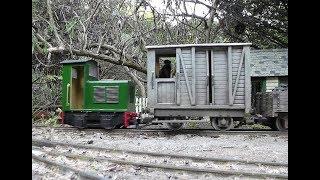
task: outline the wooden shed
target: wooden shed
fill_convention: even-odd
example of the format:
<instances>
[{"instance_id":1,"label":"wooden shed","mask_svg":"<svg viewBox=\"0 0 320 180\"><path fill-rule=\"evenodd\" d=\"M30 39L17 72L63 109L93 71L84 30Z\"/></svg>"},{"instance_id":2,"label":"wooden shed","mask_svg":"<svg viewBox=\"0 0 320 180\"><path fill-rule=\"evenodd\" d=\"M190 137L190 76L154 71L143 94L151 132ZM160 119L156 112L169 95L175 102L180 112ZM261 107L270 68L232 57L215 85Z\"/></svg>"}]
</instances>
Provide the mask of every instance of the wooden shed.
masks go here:
<instances>
[{"instance_id":1,"label":"wooden shed","mask_svg":"<svg viewBox=\"0 0 320 180\"><path fill-rule=\"evenodd\" d=\"M251 93L250 70L250 47L251 43L211 43L209 44L191 44L171 45L147 46L148 65L148 70L147 74L148 82L147 86L148 92L148 106L155 117L178 117L193 116L202 117L206 116L213 117L244 117L245 113L249 113L251 108ZM160 77L161 67L167 59L171 62L171 72L170 77Z\"/></svg>"},{"instance_id":2,"label":"wooden shed","mask_svg":"<svg viewBox=\"0 0 320 180\"><path fill-rule=\"evenodd\" d=\"M250 56L251 61L250 62L251 71L252 93L253 95L259 92L271 92L275 88L282 85L288 85L288 48L282 49L258 49L260 50L251 49Z\"/></svg>"}]
</instances>

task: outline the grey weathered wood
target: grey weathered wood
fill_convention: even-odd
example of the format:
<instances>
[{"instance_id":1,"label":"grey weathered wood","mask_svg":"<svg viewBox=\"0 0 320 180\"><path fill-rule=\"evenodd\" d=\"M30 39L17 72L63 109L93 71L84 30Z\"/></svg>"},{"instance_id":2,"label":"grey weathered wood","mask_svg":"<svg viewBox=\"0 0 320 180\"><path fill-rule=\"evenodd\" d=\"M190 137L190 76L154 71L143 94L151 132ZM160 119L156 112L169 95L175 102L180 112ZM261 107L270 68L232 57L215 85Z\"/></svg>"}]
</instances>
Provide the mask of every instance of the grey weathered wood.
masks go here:
<instances>
[{"instance_id":1,"label":"grey weathered wood","mask_svg":"<svg viewBox=\"0 0 320 180\"><path fill-rule=\"evenodd\" d=\"M241 54L240 60L237 73L236 79L233 90L231 102L233 105L233 103L237 89L240 77L240 73L242 68L242 65L244 61L244 52L245 54L244 50L245 52L244 48Z\"/></svg>"},{"instance_id":2,"label":"grey weathered wood","mask_svg":"<svg viewBox=\"0 0 320 180\"><path fill-rule=\"evenodd\" d=\"M180 82L180 60L179 56L178 49L176 49L176 103L178 106L181 104L181 100L180 89L181 91ZM180 50L181 52L181 49Z\"/></svg>"},{"instance_id":3,"label":"grey weathered wood","mask_svg":"<svg viewBox=\"0 0 320 180\"><path fill-rule=\"evenodd\" d=\"M273 111L276 112L280 112L285 113L283 112L288 112L288 89L284 89L286 90L280 91L272 92L273 96Z\"/></svg>"},{"instance_id":4,"label":"grey weathered wood","mask_svg":"<svg viewBox=\"0 0 320 180\"><path fill-rule=\"evenodd\" d=\"M148 92L152 90L155 99L155 104L148 104L155 116L190 116L195 114L198 116L214 116L212 117L226 116L243 117L245 112L251 109L246 101L247 96L250 95L251 88L247 84L250 79L250 74L246 77L249 63L241 62L246 64L239 65L243 49L243 45L239 46L233 46L229 44L226 46L192 46L183 49L179 48L160 48L148 49L148 55L150 50L155 51L156 55L163 55L176 50L176 75L174 82L160 82L162 78L156 79L157 84L151 89L151 84L148 79ZM148 78L155 72L155 58L150 60L148 56ZM229 102L230 91L228 91L231 81L233 104L231 107ZM212 92L213 104L209 104L209 87L212 86ZM212 66L208 67L209 58L210 52L212 55ZM207 84L208 77L212 76L212 84ZM158 105L162 105L168 109L159 109ZM152 101L152 92L147 95ZM202 110L203 105L211 106ZM242 108L232 109L232 106L240 107ZM280 100L285 104L287 100ZM218 106L222 109L213 109ZM211 67L212 73L208 74L210 69ZM237 72L240 67L240 74ZM244 58L248 55L244 53ZM174 99L175 103L171 104ZM251 99L247 102L251 103ZM190 109L191 106L195 108ZM173 93L173 96L169 95Z\"/></svg>"},{"instance_id":5,"label":"grey weathered wood","mask_svg":"<svg viewBox=\"0 0 320 180\"><path fill-rule=\"evenodd\" d=\"M236 109L240 110L245 108L245 106L243 105L236 105L232 106L226 105L205 105L189 106L178 106L170 105L158 104L154 107L156 107L160 109Z\"/></svg>"},{"instance_id":6,"label":"grey weathered wood","mask_svg":"<svg viewBox=\"0 0 320 180\"><path fill-rule=\"evenodd\" d=\"M207 91L208 88L206 80L207 80L207 71L208 67L207 64L206 51L197 50L196 52L195 50L195 97L194 95L196 105L203 105L207 104L207 98L206 98L208 90Z\"/></svg>"},{"instance_id":7,"label":"grey weathered wood","mask_svg":"<svg viewBox=\"0 0 320 180\"><path fill-rule=\"evenodd\" d=\"M232 109L228 108L222 109L196 109L198 108L192 109L186 109L188 108L180 109L171 108L169 109L158 109L156 106L155 116L195 116L195 114L200 117L208 116L213 117L244 117L245 114L244 109ZM198 107L196 106L185 106L188 107ZM233 107L231 106L227 105L229 106L227 107Z\"/></svg>"},{"instance_id":8,"label":"grey weathered wood","mask_svg":"<svg viewBox=\"0 0 320 180\"><path fill-rule=\"evenodd\" d=\"M185 80L187 87L188 94L190 101L191 104L192 102L192 94L191 89L188 78L186 68L184 62L184 60L181 54L181 48L178 48L178 54L180 58L179 57L180 61L183 71L183 75L184 73Z\"/></svg>"},{"instance_id":9,"label":"grey weathered wood","mask_svg":"<svg viewBox=\"0 0 320 180\"><path fill-rule=\"evenodd\" d=\"M244 48L245 52L245 56L244 54L245 60L245 113L250 113L251 105L251 87L250 66L250 46L245 46Z\"/></svg>"},{"instance_id":10,"label":"grey weathered wood","mask_svg":"<svg viewBox=\"0 0 320 180\"><path fill-rule=\"evenodd\" d=\"M228 63L227 61L228 67L228 89L229 101L229 105L232 105L233 104L232 93L232 48L230 45L228 48L228 54L227 58L229 59L227 59Z\"/></svg>"},{"instance_id":11,"label":"grey weathered wood","mask_svg":"<svg viewBox=\"0 0 320 180\"><path fill-rule=\"evenodd\" d=\"M212 65L213 67L212 72L214 76L213 80L214 86L213 88L215 92L214 93L215 99L214 97L214 104L224 105L228 104L228 80L227 57L227 53L226 49L224 49L217 51L215 49L212 53ZM217 64L222 65L224 65L225 68L221 68L221 66L217 66ZM218 96L217 92L219 92L219 94ZM215 98L218 97L219 96L219 100L218 98Z\"/></svg>"},{"instance_id":12,"label":"grey weathered wood","mask_svg":"<svg viewBox=\"0 0 320 180\"><path fill-rule=\"evenodd\" d=\"M211 55L211 68L210 66L211 70L211 76L210 74L211 78L211 83L212 89L211 87L212 91L211 89L212 93L212 103L210 104L214 105L215 103L215 92L214 87L215 89L215 85L214 81L215 83L214 71L215 73L214 68L215 62L214 64L213 50L210 51Z\"/></svg>"},{"instance_id":13,"label":"grey weathered wood","mask_svg":"<svg viewBox=\"0 0 320 180\"><path fill-rule=\"evenodd\" d=\"M169 83L174 82L175 82L175 78L158 78L157 77L156 82L171 82Z\"/></svg>"},{"instance_id":14,"label":"grey weathered wood","mask_svg":"<svg viewBox=\"0 0 320 180\"><path fill-rule=\"evenodd\" d=\"M158 88L158 82L156 78L155 83L154 93L155 95L155 104L159 103L158 102L157 99L160 98L161 99L162 94L158 94L158 90L159 86Z\"/></svg>"},{"instance_id":15,"label":"grey weathered wood","mask_svg":"<svg viewBox=\"0 0 320 180\"><path fill-rule=\"evenodd\" d=\"M156 94L155 84L152 84L152 78L156 79L155 78L155 61L156 59L155 54L155 50L149 50L147 53L147 64L148 70L147 77L148 81L147 85L148 101L148 105L152 106L155 105L157 96L156 96L155 92Z\"/></svg>"},{"instance_id":16,"label":"grey weathered wood","mask_svg":"<svg viewBox=\"0 0 320 180\"><path fill-rule=\"evenodd\" d=\"M168 103L172 104L175 103L175 79L173 78L169 78L171 79L157 79L157 103Z\"/></svg>"},{"instance_id":17,"label":"grey weathered wood","mask_svg":"<svg viewBox=\"0 0 320 180\"><path fill-rule=\"evenodd\" d=\"M191 50L192 59L191 57L192 65L192 96L191 105L195 105L196 91L195 81L196 77L196 73L195 58L195 47L192 47Z\"/></svg>"}]
</instances>

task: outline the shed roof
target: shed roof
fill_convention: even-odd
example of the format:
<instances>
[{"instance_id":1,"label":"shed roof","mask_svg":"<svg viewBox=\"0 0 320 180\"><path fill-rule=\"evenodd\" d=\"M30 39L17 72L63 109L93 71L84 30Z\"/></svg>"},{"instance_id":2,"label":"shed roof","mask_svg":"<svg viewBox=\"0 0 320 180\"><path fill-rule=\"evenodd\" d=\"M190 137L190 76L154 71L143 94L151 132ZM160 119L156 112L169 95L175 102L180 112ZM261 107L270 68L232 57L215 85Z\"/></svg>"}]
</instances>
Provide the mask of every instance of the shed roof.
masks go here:
<instances>
[{"instance_id":1,"label":"shed roof","mask_svg":"<svg viewBox=\"0 0 320 180\"><path fill-rule=\"evenodd\" d=\"M271 49L253 50L253 48L250 52L250 56L251 76L254 77L261 77L280 76L287 76L288 74L288 49Z\"/></svg>"},{"instance_id":2,"label":"shed roof","mask_svg":"<svg viewBox=\"0 0 320 180\"><path fill-rule=\"evenodd\" d=\"M96 63L97 62L91 59L80 59L78 60L65 60L59 63L64 64L73 64L82 63L91 62L89 61L94 62Z\"/></svg>"},{"instance_id":3,"label":"shed roof","mask_svg":"<svg viewBox=\"0 0 320 180\"><path fill-rule=\"evenodd\" d=\"M251 43L206 43L204 44L186 44L170 45L160 45L146 46L146 49L153 49L170 48L175 48L192 47L210 47L227 46L249 46L253 44Z\"/></svg>"}]
</instances>

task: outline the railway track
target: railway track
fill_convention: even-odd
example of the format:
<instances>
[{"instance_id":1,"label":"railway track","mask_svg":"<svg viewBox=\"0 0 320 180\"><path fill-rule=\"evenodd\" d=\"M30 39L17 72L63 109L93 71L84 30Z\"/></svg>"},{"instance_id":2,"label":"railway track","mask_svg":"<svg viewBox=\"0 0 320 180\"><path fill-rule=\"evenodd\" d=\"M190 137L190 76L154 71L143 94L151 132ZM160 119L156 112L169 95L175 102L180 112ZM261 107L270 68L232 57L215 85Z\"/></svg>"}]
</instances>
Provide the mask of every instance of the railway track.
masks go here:
<instances>
[{"instance_id":1,"label":"railway track","mask_svg":"<svg viewBox=\"0 0 320 180\"><path fill-rule=\"evenodd\" d=\"M73 127L58 127L38 126L34 126L31 128L52 129L58 131L63 131L88 132L95 132L113 134L118 134L122 135L129 134L141 134L156 135L165 134L169 135L182 134L194 134L204 136L226 135L251 135L249 134L258 135L262 135L266 134L276 136L287 136L288 132L275 131L269 130L264 130L242 129L234 129L227 131L218 131L207 129L182 129L178 130L160 129L127 129L113 129L109 130L103 129L80 129Z\"/></svg>"},{"instance_id":2,"label":"railway track","mask_svg":"<svg viewBox=\"0 0 320 180\"><path fill-rule=\"evenodd\" d=\"M62 170L63 171L71 171L77 174L81 177L85 179L97 180L106 179L108 179L103 177L102 177L92 173L80 170L77 169L64 164L63 164L48 160L47 158L44 158L40 156L36 155L33 152L32 154L32 159L39 162L44 163L50 166L56 167Z\"/></svg>"},{"instance_id":3,"label":"railway track","mask_svg":"<svg viewBox=\"0 0 320 180\"><path fill-rule=\"evenodd\" d=\"M152 152L125 150L76 144L42 140L37 140L33 139L32 143L34 147L51 147L51 151L45 150L40 150L44 153L52 157L63 156L70 159L78 159L93 162L91 161L101 162L111 162L117 164L148 168L153 168L172 171L183 171L189 173L208 173L223 176L237 176L242 177L265 178L288 179L287 171L288 165L284 163L270 162L250 161L238 159L228 159L205 157L172 154L168 154ZM80 150L91 151L91 156L83 155ZM33 158L37 158L38 161L41 157L34 155L33 154ZM237 170L230 168L230 166L239 168ZM281 173L269 173L270 170ZM145 156L149 156L149 160L146 160ZM129 158L121 158L124 155ZM76 170L71 168L71 171L78 171ZM60 147L57 150L56 147ZM74 150L70 150L71 147ZM79 153L72 153L77 152Z\"/></svg>"}]
</instances>

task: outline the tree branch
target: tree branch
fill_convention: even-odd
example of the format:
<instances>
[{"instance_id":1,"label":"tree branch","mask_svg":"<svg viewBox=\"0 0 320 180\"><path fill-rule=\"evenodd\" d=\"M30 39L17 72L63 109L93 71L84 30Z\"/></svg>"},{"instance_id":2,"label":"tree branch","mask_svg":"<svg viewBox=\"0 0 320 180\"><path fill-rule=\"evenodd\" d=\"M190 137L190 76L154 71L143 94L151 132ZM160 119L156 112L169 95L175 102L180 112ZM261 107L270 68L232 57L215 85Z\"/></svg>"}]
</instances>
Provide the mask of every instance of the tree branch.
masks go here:
<instances>
[{"instance_id":1,"label":"tree branch","mask_svg":"<svg viewBox=\"0 0 320 180\"><path fill-rule=\"evenodd\" d=\"M64 46L59 34L58 33L57 28L55 24L51 7L51 0L47 0L47 12L49 16L49 18L50 26L52 27L55 37L57 40L60 47L64 47Z\"/></svg>"},{"instance_id":2,"label":"tree branch","mask_svg":"<svg viewBox=\"0 0 320 180\"><path fill-rule=\"evenodd\" d=\"M93 43L88 47L93 48L97 48L101 47L99 48L107 50L114 52L119 55L122 56L124 56L124 58L130 61L130 62L134 62L132 60L133 58L125 53L121 50L118 49L113 46L104 44L105 45L101 45L97 43ZM121 58L123 57L121 57L119 57Z\"/></svg>"},{"instance_id":3,"label":"tree branch","mask_svg":"<svg viewBox=\"0 0 320 180\"><path fill-rule=\"evenodd\" d=\"M133 62L124 61L122 62L112 57L106 55L100 54L95 53L87 50L82 50L70 49L70 50L63 48L49 48L48 51L54 53L64 53L66 54L72 52L72 54L79 56L83 56L88 57L95 59L102 60L113 64L126 66L130 68L134 69L138 71L146 74L147 73L147 69L144 67L142 67Z\"/></svg>"},{"instance_id":4,"label":"tree branch","mask_svg":"<svg viewBox=\"0 0 320 180\"><path fill-rule=\"evenodd\" d=\"M142 97L146 97L145 87L144 87L143 83L141 83L139 79L138 79L136 75L134 75L132 71L129 71L131 70L127 67L124 67L124 69L126 72L134 81L138 86L139 90L140 90L141 94Z\"/></svg>"}]
</instances>

